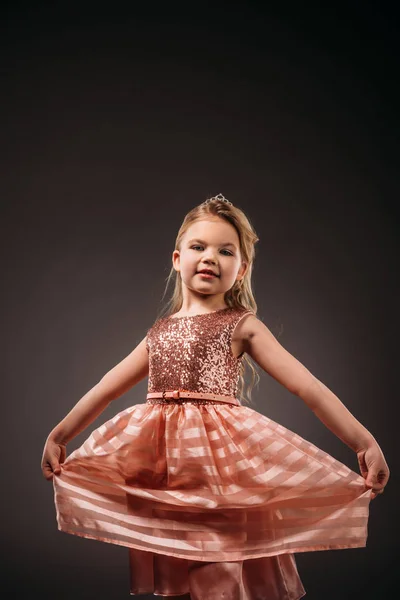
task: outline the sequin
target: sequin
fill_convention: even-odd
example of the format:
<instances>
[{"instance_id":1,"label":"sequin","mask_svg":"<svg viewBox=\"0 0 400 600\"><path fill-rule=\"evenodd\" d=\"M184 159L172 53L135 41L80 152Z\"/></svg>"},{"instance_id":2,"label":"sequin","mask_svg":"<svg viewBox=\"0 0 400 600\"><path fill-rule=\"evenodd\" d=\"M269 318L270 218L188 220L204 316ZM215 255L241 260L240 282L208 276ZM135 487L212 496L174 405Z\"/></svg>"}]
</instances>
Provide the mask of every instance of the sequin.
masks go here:
<instances>
[{"instance_id":1,"label":"sequin","mask_svg":"<svg viewBox=\"0 0 400 600\"><path fill-rule=\"evenodd\" d=\"M236 358L231 351L232 335L237 324L246 314L255 314L249 309L229 307L214 312L180 317L163 317L157 320L147 332L146 347L149 353L148 392L168 391L177 389L190 391L232 396L237 397L242 356ZM212 400L190 399L191 404L222 404ZM152 404L177 403L177 400L166 400L161 398L146 401Z\"/></svg>"}]
</instances>

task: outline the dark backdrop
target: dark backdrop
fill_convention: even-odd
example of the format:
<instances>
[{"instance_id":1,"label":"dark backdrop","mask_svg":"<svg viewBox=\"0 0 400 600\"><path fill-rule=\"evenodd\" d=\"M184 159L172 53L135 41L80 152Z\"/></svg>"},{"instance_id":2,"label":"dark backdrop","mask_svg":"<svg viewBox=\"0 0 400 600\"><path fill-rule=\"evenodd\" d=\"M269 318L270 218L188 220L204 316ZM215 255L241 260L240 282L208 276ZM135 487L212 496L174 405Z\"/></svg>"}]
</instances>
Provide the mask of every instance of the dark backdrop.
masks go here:
<instances>
[{"instance_id":1,"label":"dark backdrop","mask_svg":"<svg viewBox=\"0 0 400 600\"><path fill-rule=\"evenodd\" d=\"M260 237L254 273L254 288L260 317L285 347L330 388L379 441L393 474L385 494L371 502L367 548L297 554L297 564L309 600L387 599L397 576L395 565L398 492L396 481L398 292L397 278L398 224L395 210L398 200L399 121L398 116L399 21L390 3L355 2L289 6L267 10L249 2L148 5L147 9L110 3L106 8L89 3L13 1L1 9L3 80L0 115L2 130L3 361L2 494L4 523L2 527L3 569L10 578L14 598L30 596L63 600L125 598L129 597L127 549L57 532L52 487L40 474L41 451L49 431L96 382L139 343L159 311L176 234L186 212L210 195L222 193L246 212ZM263 372L254 397L258 410L285 425L358 471L356 455L327 429L300 400ZM84 441L93 428L131 404L145 402L147 379L110 406L89 428L69 444L69 453Z\"/></svg>"}]
</instances>

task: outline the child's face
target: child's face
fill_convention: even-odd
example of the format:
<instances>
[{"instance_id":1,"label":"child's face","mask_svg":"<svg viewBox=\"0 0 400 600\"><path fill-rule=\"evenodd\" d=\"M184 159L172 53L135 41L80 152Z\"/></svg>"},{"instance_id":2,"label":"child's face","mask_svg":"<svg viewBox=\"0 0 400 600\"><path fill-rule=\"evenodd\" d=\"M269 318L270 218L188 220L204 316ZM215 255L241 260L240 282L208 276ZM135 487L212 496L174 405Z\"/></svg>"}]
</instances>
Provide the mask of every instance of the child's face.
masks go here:
<instances>
[{"instance_id":1,"label":"child's face","mask_svg":"<svg viewBox=\"0 0 400 600\"><path fill-rule=\"evenodd\" d=\"M188 229L182 238L180 251L175 250L172 257L174 268L180 272L183 285L193 291L206 294L223 294L231 288L237 279L241 279L246 269L246 265L241 258L238 235L235 228L228 222L218 217L211 216L206 219L193 223ZM206 277L198 272L204 269L211 269L217 276Z\"/></svg>"}]
</instances>

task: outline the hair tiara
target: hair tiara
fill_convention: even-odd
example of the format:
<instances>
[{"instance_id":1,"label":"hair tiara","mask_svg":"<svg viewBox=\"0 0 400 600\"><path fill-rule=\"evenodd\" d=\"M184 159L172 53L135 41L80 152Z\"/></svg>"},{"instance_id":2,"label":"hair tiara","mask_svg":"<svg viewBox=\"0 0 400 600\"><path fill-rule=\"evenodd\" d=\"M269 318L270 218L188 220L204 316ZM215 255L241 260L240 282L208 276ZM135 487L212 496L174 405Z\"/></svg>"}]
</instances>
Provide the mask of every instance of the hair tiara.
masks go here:
<instances>
[{"instance_id":1,"label":"hair tiara","mask_svg":"<svg viewBox=\"0 0 400 600\"><path fill-rule=\"evenodd\" d=\"M208 200L205 200L204 204L208 204L214 201L222 201L232 206L233 206L233 203L226 199L222 194L219 194L215 196L207 199Z\"/></svg>"}]
</instances>

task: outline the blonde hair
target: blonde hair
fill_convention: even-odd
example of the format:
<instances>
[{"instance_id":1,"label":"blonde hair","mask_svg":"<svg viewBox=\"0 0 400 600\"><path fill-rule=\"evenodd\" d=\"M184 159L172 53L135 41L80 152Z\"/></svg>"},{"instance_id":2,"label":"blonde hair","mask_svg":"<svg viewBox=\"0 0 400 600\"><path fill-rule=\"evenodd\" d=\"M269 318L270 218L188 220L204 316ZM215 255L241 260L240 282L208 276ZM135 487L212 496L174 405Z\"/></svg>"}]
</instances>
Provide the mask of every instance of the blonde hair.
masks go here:
<instances>
[{"instance_id":1,"label":"blonde hair","mask_svg":"<svg viewBox=\"0 0 400 600\"><path fill-rule=\"evenodd\" d=\"M255 253L255 245L259 239L249 220L242 210L238 208L219 194L196 206L187 213L178 232L175 243L175 250L180 251L182 239L189 227L194 223L207 217L214 216L225 220L235 227L238 234L240 245L241 260L247 263L247 269L243 278L235 283L232 288L225 293L225 303L230 307L250 309L256 314L257 306L252 289L251 278ZM243 359L240 367L239 382L239 398L242 403L252 403L251 390L260 380L256 367L250 356L243 354ZM179 311L183 302L182 285L181 278L172 266L168 276L163 299L171 279L175 278L175 283L173 293L170 299L162 310L160 316L169 316ZM252 373L251 385L245 390L245 364L249 367Z\"/></svg>"}]
</instances>

